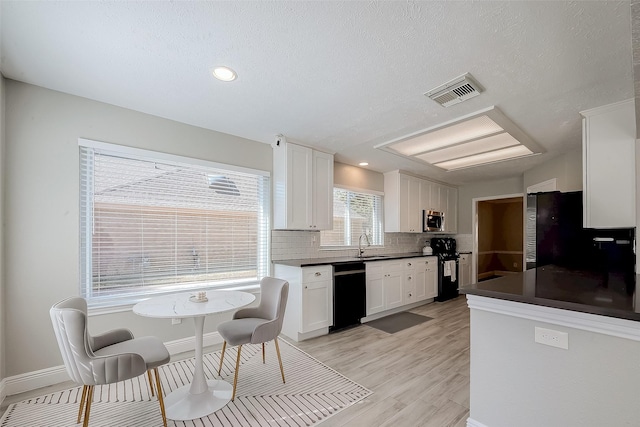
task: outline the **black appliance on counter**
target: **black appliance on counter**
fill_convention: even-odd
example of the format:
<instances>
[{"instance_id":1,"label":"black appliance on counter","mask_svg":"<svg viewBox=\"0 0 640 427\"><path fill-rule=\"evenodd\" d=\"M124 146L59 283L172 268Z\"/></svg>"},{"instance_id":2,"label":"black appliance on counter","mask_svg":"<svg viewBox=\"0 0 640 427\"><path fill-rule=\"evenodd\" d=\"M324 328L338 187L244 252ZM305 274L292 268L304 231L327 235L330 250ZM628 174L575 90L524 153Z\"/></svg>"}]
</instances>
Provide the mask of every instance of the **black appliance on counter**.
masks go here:
<instances>
[{"instance_id":1,"label":"black appliance on counter","mask_svg":"<svg viewBox=\"0 0 640 427\"><path fill-rule=\"evenodd\" d=\"M527 196L526 251L527 269L551 265L581 272L600 288L616 289L620 292L632 292L635 287L635 228L599 229L583 229L582 191L568 193L554 192L531 194Z\"/></svg>"},{"instance_id":2,"label":"black appliance on counter","mask_svg":"<svg viewBox=\"0 0 640 427\"><path fill-rule=\"evenodd\" d=\"M329 332L337 331L352 326L361 324L361 320L366 314L366 283L365 264L360 261L333 264L333 287L333 326L329 327Z\"/></svg>"},{"instance_id":3,"label":"black appliance on counter","mask_svg":"<svg viewBox=\"0 0 640 427\"><path fill-rule=\"evenodd\" d=\"M454 238L431 238L431 246L434 255L438 256L438 295L435 301L445 301L457 297L459 294L458 290L459 276L459 255L456 249L456 242Z\"/></svg>"}]
</instances>

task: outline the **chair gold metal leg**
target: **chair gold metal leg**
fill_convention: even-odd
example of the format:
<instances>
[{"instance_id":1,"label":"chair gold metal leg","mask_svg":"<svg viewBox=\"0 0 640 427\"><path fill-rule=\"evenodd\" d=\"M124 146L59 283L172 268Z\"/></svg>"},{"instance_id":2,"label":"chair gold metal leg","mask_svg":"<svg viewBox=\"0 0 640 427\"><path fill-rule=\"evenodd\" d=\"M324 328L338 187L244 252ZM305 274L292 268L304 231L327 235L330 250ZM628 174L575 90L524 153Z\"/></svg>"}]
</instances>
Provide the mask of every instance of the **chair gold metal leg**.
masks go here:
<instances>
[{"instance_id":1,"label":"chair gold metal leg","mask_svg":"<svg viewBox=\"0 0 640 427\"><path fill-rule=\"evenodd\" d=\"M88 427L89 423L90 411L93 397L94 387L96 386L90 385L92 386L88 386L88 390L86 400L86 406L84 418L83 427Z\"/></svg>"},{"instance_id":2,"label":"chair gold metal leg","mask_svg":"<svg viewBox=\"0 0 640 427\"><path fill-rule=\"evenodd\" d=\"M80 423L82 419L82 413L84 409L85 405L85 403L88 387L87 385L84 385L82 391L81 401L80 402L78 414L77 423Z\"/></svg>"},{"instance_id":3,"label":"chair gold metal leg","mask_svg":"<svg viewBox=\"0 0 640 427\"><path fill-rule=\"evenodd\" d=\"M262 343L262 354L263 364L265 364L265 343Z\"/></svg>"},{"instance_id":4,"label":"chair gold metal leg","mask_svg":"<svg viewBox=\"0 0 640 427\"><path fill-rule=\"evenodd\" d=\"M155 375L156 381L157 393L158 399L160 406L163 422L163 427L167 427L166 415L164 403L164 400L159 373L157 368L154 368Z\"/></svg>"},{"instance_id":5,"label":"chair gold metal leg","mask_svg":"<svg viewBox=\"0 0 640 427\"><path fill-rule=\"evenodd\" d=\"M237 382L239 369L241 356L241 351L242 345L239 345L237 351L237 356L235 374L234 378L233 391L231 401L234 401L235 397L236 391Z\"/></svg>"},{"instance_id":6,"label":"chair gold metal leg","mask_svg":"<svg viewBox=\"0 0 640 427\"><path fill-rule=\"evenodd\" d=\"M147 374L149 382L151 393L152 398L155 394L154 389L155 391L152 379L151 372L149 369L147 372Z\"/></svg>"},{"instance_id":7,"label":"chair gold metal leg","mask_svg":"<svg viewBox=\"0 0 640 427\"><path fill-rule=\"evenodd\" d=\"M219 376L221 374L221 370L223 365L223 361L225 353L227 343L226 340L223 343L223 345L220 358L220 363L218 373Z\"/></svg>"},{"instance_id":8,"label":"chair gold metal leg","mask_svg":"<svg viewBox=\"0 0 640 427\"><path fill-rule=\"evenodd\" d=\"M282 361L279 348L277 336L274 340L277 354L279 362L283 383L285 383L285 378L284 374Z\"/></svg>"}]
</instances>

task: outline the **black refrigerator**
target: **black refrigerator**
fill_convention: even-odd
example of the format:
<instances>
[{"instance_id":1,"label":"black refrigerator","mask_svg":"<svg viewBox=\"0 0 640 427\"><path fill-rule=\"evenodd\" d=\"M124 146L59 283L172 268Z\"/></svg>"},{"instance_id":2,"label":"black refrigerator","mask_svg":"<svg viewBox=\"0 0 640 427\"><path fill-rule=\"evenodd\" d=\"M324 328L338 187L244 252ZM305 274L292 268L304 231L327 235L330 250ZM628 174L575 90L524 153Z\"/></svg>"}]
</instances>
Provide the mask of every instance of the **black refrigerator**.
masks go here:
<instances>
[{"instance_id":1,"label":"black refrigerator","mask_svg":"<svg viewBox=\"0 0 640 427\"><path fill-rule=\"evenodd\" d=\"M617 282L621 288L632 289L635 278L635 228L597 229L583 229L582 191L565 193L553 192L531 194L527 196L526 221L526 253L527 269L551 265L567 269L585 272L591 277L597 278L601 286L606 287L612 282Z\"/></svg>"}]
</instances>

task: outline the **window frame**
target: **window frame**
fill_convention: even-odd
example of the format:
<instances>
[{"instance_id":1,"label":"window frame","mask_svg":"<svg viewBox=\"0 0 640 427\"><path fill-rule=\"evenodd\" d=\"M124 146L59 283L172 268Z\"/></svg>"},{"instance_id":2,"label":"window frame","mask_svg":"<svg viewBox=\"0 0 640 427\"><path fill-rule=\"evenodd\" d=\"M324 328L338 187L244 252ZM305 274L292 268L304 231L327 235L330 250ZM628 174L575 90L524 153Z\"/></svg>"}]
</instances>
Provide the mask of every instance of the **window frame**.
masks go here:
<instances>
[{"instance_id":1,"label":"window frame","mask_svg":"<svg viewBox=\"0 0 640 427\"><path fill-rule=\"evenodd\" d=\"M335 189L345 190L350 193L356 193L380 197L379 220L377 227L379 228L380 238L380 244L371 244L369 248L383 248L385 239L384 220L384 192L369 189L353 187L341 185L333 185L332 194ZM350 245L324 245L322 241L322 232L321 230L320 243L320 250L344 250L358 248L358 242L351 242L351 234L344 232L345 240L349 241ZM348 225L345 219L345 228L351 227L350 220ZM335 198L334 200L334 207L335 205Z\"/></svg>"},{"instance_id":2,"label":"window frame","mask_svg":"<svg viewBox=\"0 0 640 427\"><path fill-rule=\"evenodd\" d=\"M79 293L87 299L88 306L104 313L121 311L146 298L171 293L210 289L243 290L258 290L260 277L268 276L271 271L270 251L271 247L271 173L267 171L226 164L200 159L86 139L78 138L79 154L82 148L97 150L103 154L150 162L163 162L189 165L254 175L265 179L262 206L259 214L262 218L259 222L264 225L258 231L263 237L258 236L260 252L263 256L257 256L257 279L230 280L227 282L214 285L210 283L194 283L174 286L168 285L143 287L140 292L127 292L118 295L100 296L93 296L92 261L92 233L83 231L91 229L94 225L92 217L93 207L93 195L91 190L83 190L83 173L82 156L79 157L79 205L80 210L79 231ZM87 175L87 186L93 187L93 173Z\"/></svg>"}]
</instances>

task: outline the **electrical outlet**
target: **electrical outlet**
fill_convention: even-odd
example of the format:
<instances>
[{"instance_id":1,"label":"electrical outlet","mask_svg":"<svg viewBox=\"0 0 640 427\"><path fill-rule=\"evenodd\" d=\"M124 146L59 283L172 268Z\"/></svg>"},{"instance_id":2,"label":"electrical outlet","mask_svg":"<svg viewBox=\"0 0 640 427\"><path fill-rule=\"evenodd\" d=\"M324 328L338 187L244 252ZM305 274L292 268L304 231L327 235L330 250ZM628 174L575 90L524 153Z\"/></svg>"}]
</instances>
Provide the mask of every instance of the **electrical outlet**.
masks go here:
<instances>
[{"instance_id":1,"label":"electrical outlet","mask_svg":"<svg viewBox=\"0 0 640 427\"><path fill-rule=\"evenodd\" d=\"M182 323L182 319L180 318L172 318L171 321L172 325L182 324L180 323Z\"/></svg>"},{"instance_id":2,"label":"electrical outlet","mask_svg":"<svg viewBox=\"0 0 640 427\"><path fill-rule=\"evenodd\" d=\"M513 267L516 268L517 268L518 265L517 262L513 262Z\"/></svg>"},{"instance_id":3,"label":"electrical outlet","mask_svg":"<svg viewBox=\"0 0 640 427\"><path fill-rule=\"evenodd\" d=\"M535 327L535 342L546 345L564 349L568 349L568 333L547 329L545 328Z\"/></svg>"}]
</instances>

